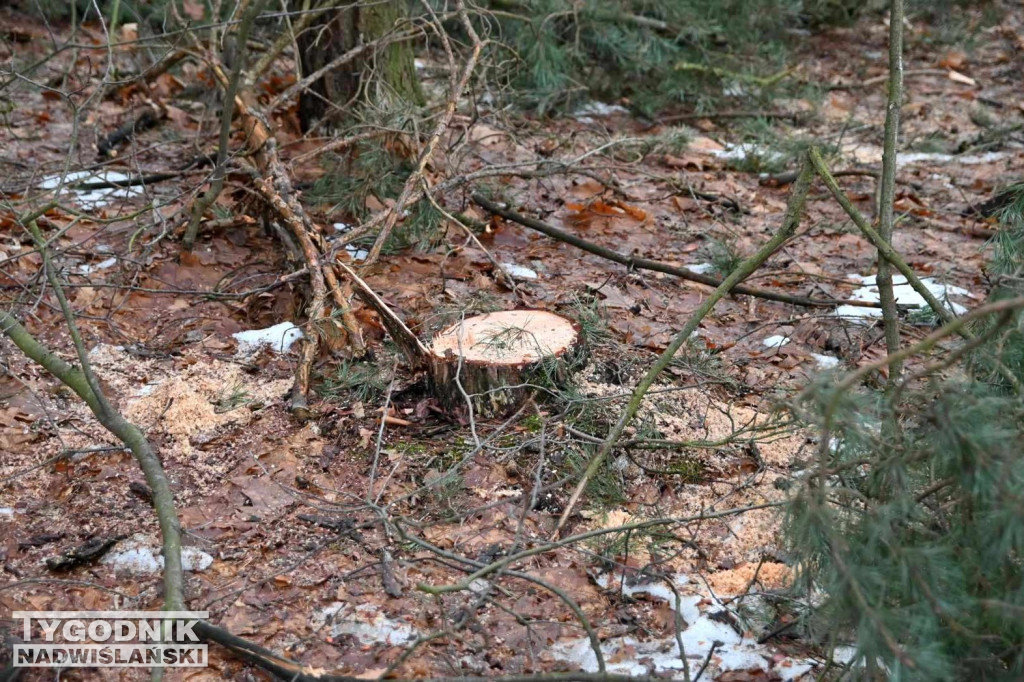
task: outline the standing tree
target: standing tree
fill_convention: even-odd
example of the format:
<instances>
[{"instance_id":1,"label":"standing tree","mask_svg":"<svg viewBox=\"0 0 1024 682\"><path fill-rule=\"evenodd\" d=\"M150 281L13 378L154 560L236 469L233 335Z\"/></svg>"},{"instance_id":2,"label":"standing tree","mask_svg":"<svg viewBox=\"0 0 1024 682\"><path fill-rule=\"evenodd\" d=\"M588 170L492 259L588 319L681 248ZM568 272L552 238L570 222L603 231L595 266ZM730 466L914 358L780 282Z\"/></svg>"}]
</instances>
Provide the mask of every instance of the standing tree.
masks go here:
<instances>
[{"instance_id":1,"label":"standing tree","mask_svg":"<svg viewBox=\"0 0 1024 682\"><path fill-rule=\"evenodd\" d=\"M349 103L361 100L384 106L402 101L423 105L424 97L416 74L412 47L398 31L409 21L405 4L398 0L371 3L353 3L327 10L319 20L297 37L302 75L306 76L324 71L300 96L299 113L303 129L308 130L319 120L331 120Z\"/></svg>"}]
</instances>

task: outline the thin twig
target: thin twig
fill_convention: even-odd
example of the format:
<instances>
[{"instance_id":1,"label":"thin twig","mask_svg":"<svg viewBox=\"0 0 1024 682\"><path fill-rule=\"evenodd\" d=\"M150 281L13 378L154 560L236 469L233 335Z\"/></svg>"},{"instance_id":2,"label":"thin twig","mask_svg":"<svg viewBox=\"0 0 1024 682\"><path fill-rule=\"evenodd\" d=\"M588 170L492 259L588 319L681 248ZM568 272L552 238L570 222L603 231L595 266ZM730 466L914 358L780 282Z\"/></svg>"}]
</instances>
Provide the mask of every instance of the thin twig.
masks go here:
<instances>
[{"instance_id":1,"label":"thin twig","mask_svg":"<svg viewBox=\"0 0 1024 682\"><path fill-rule=\"evenodd\" d=\"M472 194L472 200L490 212L593 254L635 269L666 273L684 280L717 287L724 283L721 279L657 261L629 256L590 242L542 221L519 214L490 200L479 194ZM801 306L816 307L835 307L841 305L878 308L878 303L845 299L836 299L795 296L779 292L742 285L737 285L732 288L732 293L754 296L758 298Z\"/></svg>"}]
</instances>

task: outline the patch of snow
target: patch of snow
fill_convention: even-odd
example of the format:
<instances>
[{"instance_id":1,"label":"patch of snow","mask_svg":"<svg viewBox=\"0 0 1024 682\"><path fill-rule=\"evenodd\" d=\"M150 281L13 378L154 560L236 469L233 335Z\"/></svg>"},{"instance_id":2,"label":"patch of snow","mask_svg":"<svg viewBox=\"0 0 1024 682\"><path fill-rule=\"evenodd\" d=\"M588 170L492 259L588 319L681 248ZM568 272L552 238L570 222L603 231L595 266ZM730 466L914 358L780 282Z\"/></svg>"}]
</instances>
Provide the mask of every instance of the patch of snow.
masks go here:
<instances>
[{"instance_id":1,"label":"patch of snow","mask_svg":"<svg viewBox=\"0 0 1024 682\"><path fill-rule=\"evenodd\" d=\"M592 101L581 106L574 111L572 116L582 123L593 123L593 116L602 117L606 117L618 114L628 114L629 112L627 108L617 105L613 105L596 101Z\"/></svg>"},{"instance_id":2,"label":"patch of snow","mask_svg":"<svg viewBox=\"0 0 1024 682\"><path fill-rule=\"evenodd\" d=\"M1007 152L991 151L980 154L968 155L957 155L938 153L913 152L899 155L897 159L897 167L908 165L922 163L949 163L965 165L978 165L992 163L1001 160L1007 156Z\"/></svg>"},{"instance_id":3,"label":"patch of snow","mask_svg":"<svg viewBox=\"0 0 1024 682\"><path fill-rule=\"evenodd\" d=\"M963 306L948 300L948 295L973 296L966 289L941 283L932 278L922 278L922 283L934 296L956 315L962 315L967 309ZM903 276L893 276L894 294L897 304L914 306L920 308L927 308L927 303L921 295L916 292ZM850 274L849 279L861 282L864 286L853 291L850 296L852 300L879 302L880 298L874 275L864 276ZM882 309L845 305L837 307L834 313L839 317L850 319L882 317Z\"/></svg>"},{"instance_id":4,"label":"patch of snow","mask_svg":"<svg viewBox=\"0 0 1024 682\"><path fill-rule=\"evenodd\" d=\"M10 507L0 507L0 520L10 521L14 519L14 509Z\"/></svg>"},{"instance_id":5,"label":"patch of snow","mask_svg":"<svg viewBox=\"0 0 1024 682\"><path fill-rule=\"evenodd\" d=\"M302 330L291 322L283 322L265 329L239 332L232 335L238 342L238 355L248 355L254 353L264 346L268 346L273 351L279 353L286 353L296 341L304 337Z\"/></svg>"},{"instance_id":6,"label":"patch of snow","mask_svg":"<svg viewBox=\"0 0 1024 682\"><path fill-rule=\"evenodd\" d=\"M212 566L214 559L210 554L191 547L186 547L181 549L182 555L182 564L183 570L191 572L200 572L204 571Z\"/></svg>"},{"instance_id":7,"label":"patch of snow","mask_svg":"<svg viewBox=\"0 0 1024 682\"><path fill-rule=\"evenodd\" d=\"M728 626L703 618L698 626L692 625L680 633L691 678L696 675L717 640L723 645L716 647L710 666L716 677L720 674L732 670L770 670L771 649L757 644L754 639L743 639ZM635 676L664 674L682 670L684 665L675 636L643 642L628 636L615 640L607 640L600 646L608 672ZM556 643L550 651L555 657L577 666L585 672L593 673L598 671L597 659L588 638Z\"/></svg>"},{"instance_id":8,"label":"patch of snow","mask_svg":"<svg viewBox=\"0 0 1024 682\"><path fill-rule=\"evenodd\" d=\"M680 594L680 615L687 626L679 633L691 677L695 676L714 646L709 679L728 671L775 671L783 680L795 681L816 666L813 661L778 656L772 648L740 635L728 625L701 613L698 605L705 600L701 594ZM631 636L605 640L600 647L609 673L632 675L662 675L676 679L683 666L676 637L672 636L643 641ZM554 657L592 673L598 671L597 657L587 637L556 642L549 650ZM675 594L662 580L637 585L621 584L619 576L604 574L595 581L605 589L621 589L627 595L647 594L668 604L675 609ZM686 575L672 577L673 586L683 586L690 582Z\"/></svg>"},{"instance_id":9,"label":"patch of snow","mask_svg":"<svg viewBox=\"0 0 1024 682\"><path fill-rule=\"evenodd\" d=\"M744 97L748 93L741 83L734 81L725 85L722 90L722 94L727 97Z\"/></svg>"},{"instance_id":10,"label":"patch of snow","mask_svg":"<svg viewBox=\"0 0 1024 682\"><path fill-rule=\"evenodd\" d=\"M146 537L136 537L122 544L120 549L109 553L101 559L101 563L112 566L115 572L142 575L154 574L162 570L164 566L164 557L158 554L158 550L148 545ZM183 570L191 572L200 572L209 568L213 564L214 558L207 553L192 547L183 547L181 551L182 565Z\"/></svg>"},{"instance_id":11,"label":"patch of snow","mask_svg":"<svg viewBox=\"0 0 1024 682\"><path fill-rule=\"evenodd\" d=\"M369 251L352 244L346 244L345 249L353 261L365 261L369 254Z\"/></svg>"},{"instance_id":12,"label":"patch of snow","mask_svg":"<svg viewBox=\"0 0 1024 682\"><path fill-rule=\"evenodd\" d=\"M80 274L87 275L98 270L108 269L116 265L118 259L112 257L93 265L87 264L83 264L78 268Z\"/></svg>"},{"instance_id":13,"label":"patch of snow","mask_svg":"<svg viewBox=\"0 0 1024 682\"><path fill-rule=\"evenodd\" d=\"M814 360L817 367L821 369L830 369L839 365L839 358L832 356L819 354L811 352L810 355Z\"/></svg>"},{"instance_id":14,"label":"patch of snow","mask_svg":"<svg viewBox=\"0 0 1024 682\"><path fill-rule=\"evenodd\" d=\"M112 566L115 572L138 575L153 574L161 570L164 564L163 556L157 556L153 548L141 546L138 546L110 553L101 558L101 563Z\"/></svg>"},{"instance_id":15,"label":"patch of snow","mask_svg":"<svg viewBox=\"0 0 1024 682\"><path fill-rule=\"evenodd\" d=\"M504 262L500 264L502 268L512 279L525 280L535 280L539 278L538 273L532 269L527 267L521 266L511 262Z\"/></svg>"},{"instance_id":16,"label":"patch of snow","mask_svg":"<svg viewBox=\"0 0 1024 682\"><path fill-rule=\"evenodd\" d=\"M774 671L780 675L781 682L793 682L801 679L817 666L813 660L807 660L799 661L791 659L787 659L775 666Z\"/></svg>"},{"instance_id":17,"label":"patch of snow","mask_svg":"<svg viewBox=\"0 0 1024 682\"><path fill-rule=\"evenodd\" d=\"M364 644L380 644L390 646L398 646L414 641L419 633L410 625L387 617L374 604L363 604L351 608L343 602L334 602L312 616L312 624L317 628L330 625L331 636L351 635Z\"/></svg>"},{"instance_id":18,"label":"patch of snow","mask_svg":"<svg viewBox=\"0 0 1024 682\"><path fill-rule=\"evenodd\" d=\"M711 150L710 153L717 158L728 160L741 161L750 158L759 158L769 163L777 163L785 160L785 156L780 152L752 143L742 143L734 145L728 143L723 150Z\"/></svg>"},{"instance_id":19,"label":"patch of snow","mask_svg":"<svg viewBox=\"0 0 1024 682\"><path fill-rule=\"evenodd\" d=\"M115 199L128 199L143 194L143 188L138 185L90 190L83 190L75 189L68 186L85 182L127 182L132 178L128 175L112 170L100 170L96 171L79 171L68 173L67 175L57 174L45 177L39 184L40 189L54 190L59 189L63 192L68 194L82 207L88 209L99 208L107 205Z\"/></svg>"},{"instance_id":20,"label":"patch of snow","mask_svg":"<svg viewBox=\"0 0 1024 682\"><path fill-rule=\"evenodd\" d=\"M665 602L675 609L676 605L675 594L664 581L659 580L638 584L630 584L630 580L622 581L620 576L609 574L601 574L594 581L606 590L621 590L624 595L631 597L644 594ZM680 614L686 622L695 622L700 616L700 612L696 605L701 601L702 596L691 594L680 594ZM671 581L677 591L690 582L688 577L684 575L675 575Z\"/></svg>"},{"instance_id":21,"label":"patch of snow","mask_svg":"<svg viewBox=\"0 0 1024 682\"><path fill-rule=\"evenodd\" d=\"M353 226L348 224L344 222L337 222L333 223L333 227L337 233L343 233L347 232L352 229Z\"/></svg>"},{"instance_id":22,"label":"patch of snow","mask_svg":"<svg viewBox=\"0 0 1024 682\"><path fill-rule=\"evenodd\" d=\"M773 335L763 340L763 345L769 348L780 348L791 342L788 337L781 335Z\"/></svg>"},{"instance_id":23,"label":"patch of snow","mask_svg":"<svg viewBox=\"0 0 1024 682\"><path fill-rule=\"evenodd\" d=\"M832 653L832 660L837 663L845 665L851 663L857 655L857 651L856 647L850 646L836 646Z\"/></svg>"},{"instance_id":24,"label":"patch of snow","mask_svg":"<svg viewBox=\"0 0 1024 682\"><path fill-rule=\"evenodd\" d=\"M714 269L714 265L711 263L698 263L696 264L691 264L685 265L685 268L692 272L700 274L704 274L710 272Z\"/></svg>"},{"instance_id":25,"label":"patch of snow","mask_svg":"<svg viewBox=\"0 0 1024 682\"><path fill-rule=\"evenodd\" d=\"M490 582L481 578L477 578L470 582L468 586L469 591L477 595L485 595L490 591L492 586Z\"/></svg>"}]
</instances>

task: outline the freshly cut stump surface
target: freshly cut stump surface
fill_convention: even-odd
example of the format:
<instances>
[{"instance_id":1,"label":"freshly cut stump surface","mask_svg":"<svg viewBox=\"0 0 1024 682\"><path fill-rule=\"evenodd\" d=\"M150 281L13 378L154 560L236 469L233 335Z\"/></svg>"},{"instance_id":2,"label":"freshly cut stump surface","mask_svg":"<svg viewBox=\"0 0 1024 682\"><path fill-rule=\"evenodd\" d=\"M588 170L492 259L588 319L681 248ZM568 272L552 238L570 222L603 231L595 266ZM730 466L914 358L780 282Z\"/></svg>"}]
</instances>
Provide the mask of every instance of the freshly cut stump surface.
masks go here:
<instances>
[{"instance_id":1,"label":"freshly cut stump surface","mask_svg":"<svg viewBox=\"0 0 1024 682\"><path fill-rule=\"evenodd\" d=\"M505 413L518 406L531 390L527 383L557 383L565 379L571 362L579 348L579 331L571 321L550 312L535 310L517 310L491 313L468 318L447 328L436 336L431 345L431 376L435 394L446 407L455 408L466 404L466 393L472 401L476 413L491 415Z\"/></svg>"}]
</instances>

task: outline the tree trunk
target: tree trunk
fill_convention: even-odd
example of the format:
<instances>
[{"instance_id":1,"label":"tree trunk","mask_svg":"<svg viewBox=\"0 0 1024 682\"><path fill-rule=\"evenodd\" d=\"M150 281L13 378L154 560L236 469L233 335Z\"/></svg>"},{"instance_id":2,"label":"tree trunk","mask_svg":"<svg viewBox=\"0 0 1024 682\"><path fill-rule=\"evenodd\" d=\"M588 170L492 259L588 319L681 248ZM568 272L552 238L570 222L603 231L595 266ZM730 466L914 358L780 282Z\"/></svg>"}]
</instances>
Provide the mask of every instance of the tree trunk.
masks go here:
<instances>
[{"instance_id":1,"label":"tree trunk","mask_svg":"<svg viewBox=\"0 0 1024 682\"><path fill-rule=\"evenodd\" d=\"M413 48L408 41L395 41L331 70L300 95L299 114L303 130L308 130L319 120L336 119L342 108L353 102L362 101L386 108L402 100L423 105L424 98L416 73ZM388 0L363 6L357 3L324 13L324 18L299 36L297 41L302 74L310 74L322 68L355 47L378 40L392 32L406 12L404 0Z\"/></svg>"}]
</instances>

